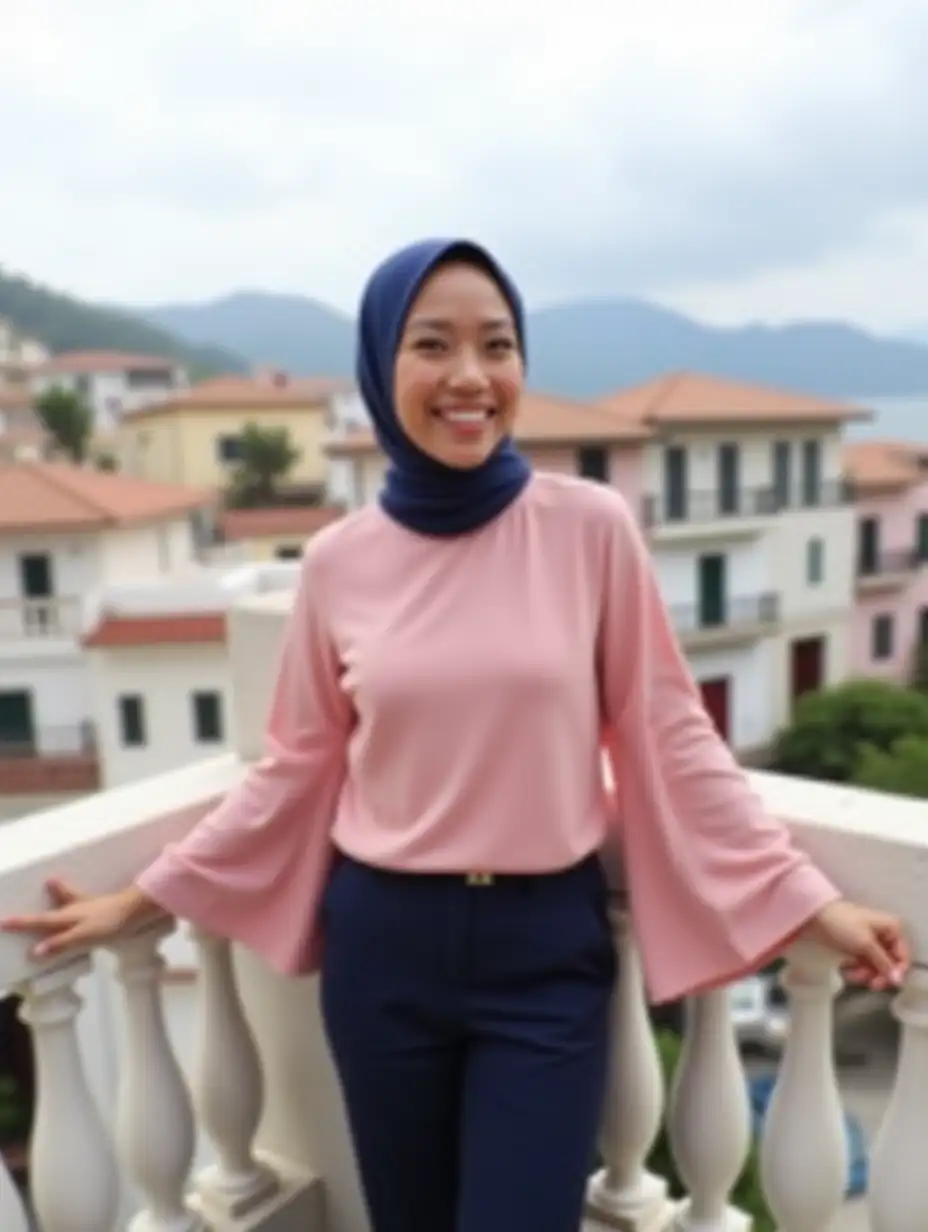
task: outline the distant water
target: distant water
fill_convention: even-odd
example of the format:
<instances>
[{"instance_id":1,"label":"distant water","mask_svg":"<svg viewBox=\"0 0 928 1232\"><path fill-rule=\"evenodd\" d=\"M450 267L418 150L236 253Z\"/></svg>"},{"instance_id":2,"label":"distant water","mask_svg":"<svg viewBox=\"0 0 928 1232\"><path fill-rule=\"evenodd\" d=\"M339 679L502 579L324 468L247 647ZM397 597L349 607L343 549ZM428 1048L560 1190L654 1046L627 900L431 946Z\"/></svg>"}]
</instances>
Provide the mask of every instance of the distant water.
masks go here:
<instances>
[{"instance_id":1,"label":"distant water","mask_svg":"<svg viewBox=\"0 0 928 1232\"><path fill-rule=\"evenodd\" d=\"M855 439L879 437L895 438L928 443L928 393L920 396L848 399L849 403L872 410L876 415L871 422L849 425L848 435Z\"/></svg>"}]
</instances>

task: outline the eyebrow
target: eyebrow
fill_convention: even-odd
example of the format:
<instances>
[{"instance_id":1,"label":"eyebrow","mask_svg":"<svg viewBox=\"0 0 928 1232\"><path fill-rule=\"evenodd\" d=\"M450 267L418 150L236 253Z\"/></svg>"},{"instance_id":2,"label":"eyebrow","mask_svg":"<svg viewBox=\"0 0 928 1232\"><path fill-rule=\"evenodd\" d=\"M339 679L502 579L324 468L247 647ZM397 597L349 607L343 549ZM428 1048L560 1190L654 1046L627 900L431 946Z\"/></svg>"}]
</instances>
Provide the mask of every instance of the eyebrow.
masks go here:
<instances>
[{"instance_id":1,"label":"eyebrow","mask_svg":"<svg viewBox=\"0 0 928 1232\"><path fill-rule=\"evenodd\" d=\"M408 328L425 329L433 329L440 332L449 333L454 331L455 327L454 323L448 319L431 317L412 317L408 324ZM504 329L514 331L514 322L509 318L496 318L483 322L480 326L481 331L488 332Z\"/></svg>"}]
</instances>

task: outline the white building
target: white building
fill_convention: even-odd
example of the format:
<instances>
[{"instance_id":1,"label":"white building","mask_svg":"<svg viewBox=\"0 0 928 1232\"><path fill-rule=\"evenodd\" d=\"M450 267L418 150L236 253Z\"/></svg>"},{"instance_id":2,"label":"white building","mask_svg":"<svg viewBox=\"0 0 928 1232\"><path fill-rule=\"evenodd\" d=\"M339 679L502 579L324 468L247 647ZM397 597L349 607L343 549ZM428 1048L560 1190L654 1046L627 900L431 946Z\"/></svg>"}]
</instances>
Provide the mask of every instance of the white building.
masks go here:
<instances>
[{"instance_id":1,"label":"white building","mask_svg":"<svg viewBox=\"0 0 928 1232\"><path fill-rule=\"evenodd\" d=\"M91 688L82 641L86 608L92 596L115 584L143 583L196 566L198 553L192 518L211 503L213 495L62 464L24 462L0 468L0 817L21 813L24 801L37 808L35 794L57 797L94 789L99 779Z\"/></svg>"},{"instance_id":2,"label":"white building","mask_svg":"<svg viewBox=\"0 0 928 1232\"><path fill-rule=\"evenodd\" d=\"M189 379L186 369L174 360L154 356L105 351L59 353L34 370L30 380L33 394L39 394L53 387L60 387L77 393L93 409L96 432L110 432L120 421L123 415L161 401L189 387Z\"/></svg>"},{"instance_id":3,"label":"white building","mask_svg":"<svg viewBox=\"0 0 928 1232\"><path fill-rule=\"evenodd\" d=\"M95 599L88 616L83 642L89 668L92 712L95 716L102 786L109 788L179 768L234 747L234 718L231 711L225 614L232 603L248 596L294 588L300 570L299 560L295 562L206 567L177 577L135 586L112 586Z\"/></svg>"},{"instance_id":4,"label":"white building","mask_svg":"<svg viewBox=\"0 0 928 1232\"><path fill-rule=\"evenodd\" d=\"M652 437L642 446L642 518L648 530L659 580L710 713L734 747L745 753L762 749L788 717L798 695L845 679L849 664L849 632L855 599L853 564L854 516L842 479L841 440L844 424L866 413L836 402L681 373L605 399L599 406L649 429Z\"/></svg>"},{"instance_id":5,"label":"white building","mask_svg":"<svg viewBox=\"0 0 928 1232\"><path fill-rule=\"evenodd\" d=\"M48 349L38 340L23 333L7 317L0 317L0 383L16 383L37 367L46 362L50 356Z\"/></svg>"}]
</instances>

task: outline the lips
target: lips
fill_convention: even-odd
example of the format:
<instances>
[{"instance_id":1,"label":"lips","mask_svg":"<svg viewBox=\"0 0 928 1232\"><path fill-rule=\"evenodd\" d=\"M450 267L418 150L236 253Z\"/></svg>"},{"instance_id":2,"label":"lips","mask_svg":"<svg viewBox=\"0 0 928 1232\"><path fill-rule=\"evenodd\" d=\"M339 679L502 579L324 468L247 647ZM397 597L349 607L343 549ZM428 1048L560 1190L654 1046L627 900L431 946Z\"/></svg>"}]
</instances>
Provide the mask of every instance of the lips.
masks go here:
<instances>
[{"instance_id":1,"label":"lips","mask_svg":"<svg viewBox=\"0 0 928 1232\"><path fill-rule=\"evenodd\" d=\"M438 418L450 424L458 426L480 426L496 415L495 408L461 408L436 408L432 413Z\"/></svg>"}]
</instances>

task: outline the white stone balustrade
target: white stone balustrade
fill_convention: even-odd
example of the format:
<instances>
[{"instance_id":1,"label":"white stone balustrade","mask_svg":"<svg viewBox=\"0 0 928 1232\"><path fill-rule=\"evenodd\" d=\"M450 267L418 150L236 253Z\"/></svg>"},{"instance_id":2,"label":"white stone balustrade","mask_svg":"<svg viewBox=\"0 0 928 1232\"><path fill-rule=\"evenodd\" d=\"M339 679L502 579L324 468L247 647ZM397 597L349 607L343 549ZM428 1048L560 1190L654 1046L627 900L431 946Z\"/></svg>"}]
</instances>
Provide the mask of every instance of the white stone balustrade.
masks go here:
<instances>
[{"instance_id":1,"label":"white stone balustrade","mask_svg":"<svg viewBox=\"0 0 928 1232\"><path fill-rule=\"evenodd\" d=\"M33 1032L39 1091L31 1154L31 1190L43 1232L368 1232L340 1102L320 1023L316 981L282 980L216 938L197 938L200 1049L190 1065L176 1055L160 972L162 939L156 930L114 945L115 962L80 960L42 969L30 960L23 939L0 934L0 988L22 990L23 1016ZM616 939L621 971L614 1002L615 1041L601 1143L602 1168L589 1182L587 1228L639 1232L740 1232L746 1222L729 1197L748 1144L744 1081L722 991L706 993L690 1005L680 1068L667 1098L645 1012L639 964L627 917L616 911ZM751 777L768 810L788 821L798 841L848 896L896 912L906 921L917 964L895 1002L902 1040L897 1082L872 1159L870 1232L923 1232L928 1186L921 1148L928 1135L928 824L925 803L758 773ZM286 593L246 601L230 615L238 757L231 755L6 824L0 831L0 915L35 909L43 902L42 883L54 873L91 892L120 887L237 781L258 751L275 646L289 605ZM846 1149L832 1055L832 1003L838 984L834 961L811 948L791 950L784 979L792 1020L761 1147L763 1182L781 1232L827 1232L844 1187ZM688 1197L673 1200L645 1163L663 1117ZM26 1225L7 1178L0 1168L0 1229L24 1232ZM204 1170L192 1165L194 1127L212 1140L214 1162ZM117 1054L102 1029L113 1004L122 1020L124 1044Z\"/></svg>"}]
</instances>

